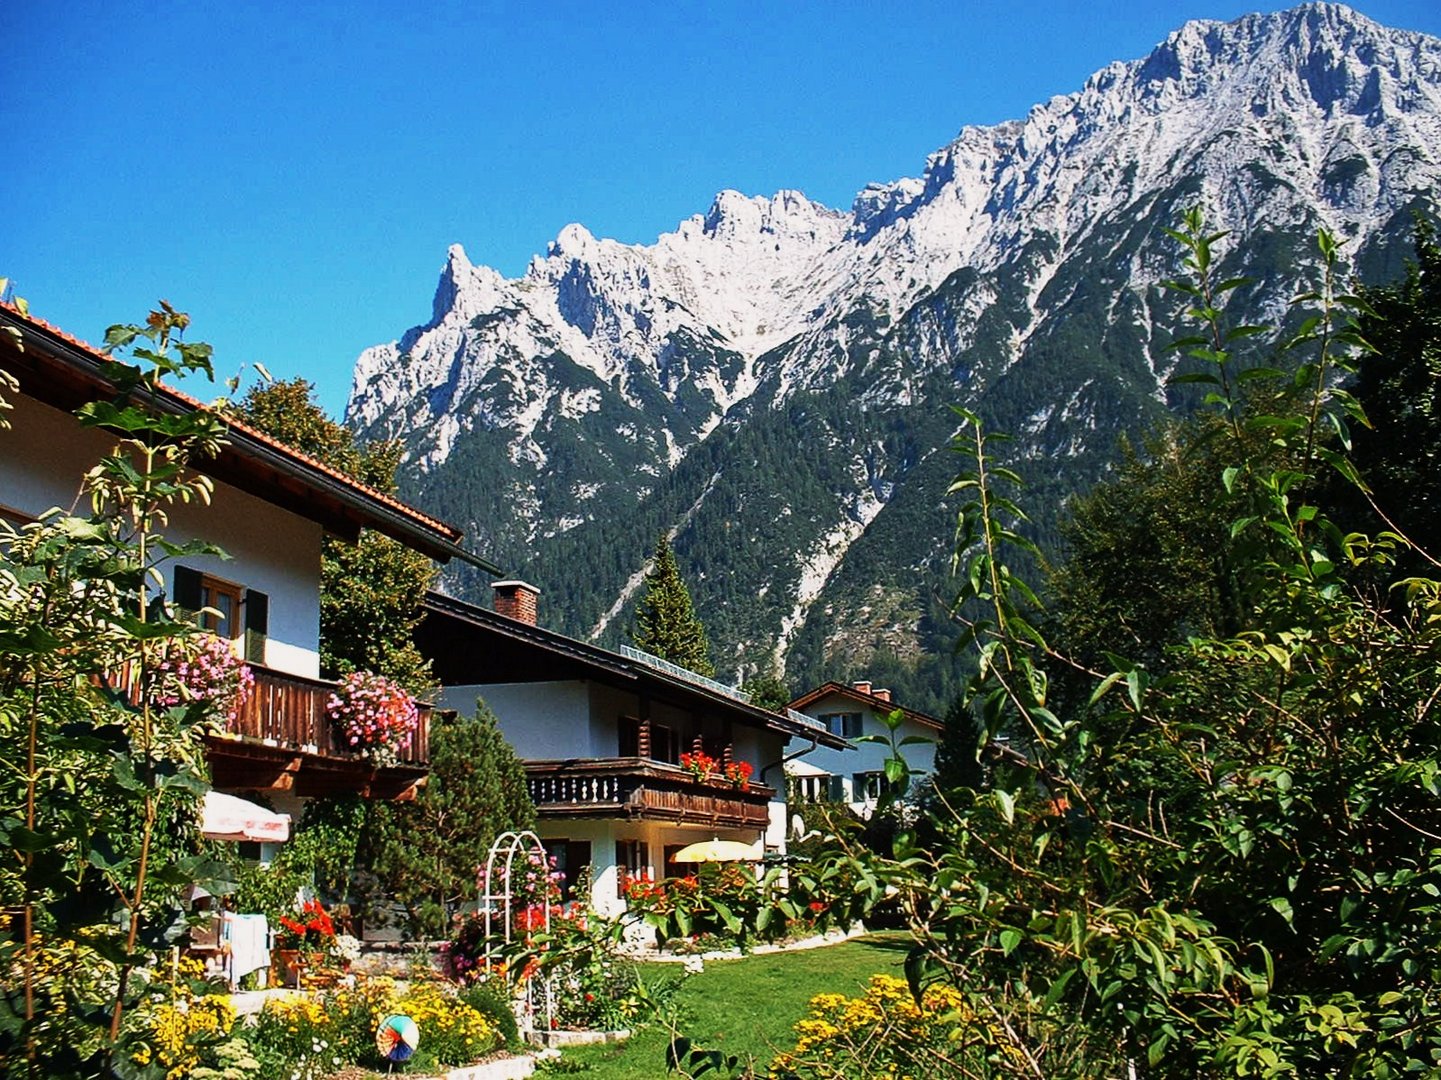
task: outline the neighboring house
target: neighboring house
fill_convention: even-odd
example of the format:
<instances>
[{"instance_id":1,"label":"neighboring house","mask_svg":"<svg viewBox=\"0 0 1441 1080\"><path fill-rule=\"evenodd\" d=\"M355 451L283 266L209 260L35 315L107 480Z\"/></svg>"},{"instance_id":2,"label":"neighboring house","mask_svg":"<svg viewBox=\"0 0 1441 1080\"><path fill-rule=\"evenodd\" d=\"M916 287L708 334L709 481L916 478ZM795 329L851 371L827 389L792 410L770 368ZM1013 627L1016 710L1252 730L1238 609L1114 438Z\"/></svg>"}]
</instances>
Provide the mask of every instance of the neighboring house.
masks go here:
<instances>
[{"instance_id":1,"label":"neighboring house","mask_svg":"<svg viewBox=\"0 0 1441 1080\"><path fill-rule=\"evenodd\" d=\"M901 707L891 700L890 690L872 687L871 682L859 681L850 686L830 681L791 702L789 709L813 718L832 735L848 741L846 749L822 748L786 764L791 790L797 802L844 801L859 813L869 814L876 806L885 787L884 762L891 752L886 744L849 742L863 735L890 736L890 730L880 719L898 710L903 717L894 737L898 740L912 735L929 741L905 747L901 752L913 774L912 781L933 771L936 745L943 722L926 714Z\"/></svg>"},{"instance_id":2,"label":"neighboring house","mask_svg":"<svg viewBox=\"0 0 1441 1080\"><path fill-rule=\"evenodd\" d=\"M526 768L529 790L538 812L538 832L572 889L588 867L593 907L610 915L622 911L625 876L659 878L686 871L671 858L683 845L710 839L738 840L769 852L784 851L786 820L784 764L788 739L794 753L819 744L840 753L845 741L803 717L780 714L749 704L740 692L629 648L616 653L536 626L537 589L520 581L497 582L494 612L433 593L415 639L443 685L442 705L470 713L479 697L491 709ZM746 791L717 780L701 784L680 765L681 755L699 750L723 762L748 763L755 769Z\"/></svg>"},{"instance_id":3,"label":"neighboring house","mask_svg":"<svg viewBox=\"0 0 1441 1080\"><path fill-rule=\"evenodd\" d=\"M329 535L354 541L363 527L376 530L442 562L458 557L497 571L459 548L460 531L347 477L243 423L231 421L227 444L217 458L192 463L216 482L212 505L183 504L170 508L165 538L179 543L195 537L221 546L231 558L186 557L166 568L169 597L185 608L215 607L207 624L251 663L255 688L224 736L208 739L207 754L215 788L239 792L264 791L279 810L295 814L302 798L346 791L378 798L408 798L426 774L429 710L423 710L419 735L397 766L379 769L340 746L324 708L333 684L319 679L319 602L322 537ZM114 393L100 372L104 354L42 322L0 304L0 366L20 380L8 431L0 430L0 514L14 522L32 521L51 508L87 507L80 494L81 477L115 444L114 435L81 426L70 410ZM156 410L178 414L198 408L199 401L168 387L141 399Z\"/></svg>"}]
</instances>

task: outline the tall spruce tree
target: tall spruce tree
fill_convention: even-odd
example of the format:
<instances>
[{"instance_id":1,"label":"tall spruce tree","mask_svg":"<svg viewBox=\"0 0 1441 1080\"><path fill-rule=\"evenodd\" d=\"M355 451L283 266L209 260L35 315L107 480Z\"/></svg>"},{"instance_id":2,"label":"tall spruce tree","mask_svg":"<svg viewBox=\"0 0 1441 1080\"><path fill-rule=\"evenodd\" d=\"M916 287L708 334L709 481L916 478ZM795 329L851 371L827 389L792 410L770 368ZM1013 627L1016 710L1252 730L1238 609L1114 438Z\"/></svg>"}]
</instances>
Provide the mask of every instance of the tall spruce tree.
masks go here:
<instances>
[{"instance_id":1,"label":"tall spruce tree","mask_svg":"<svg viewBox=\"0 0 1441 1080\"><path fill-rule=\"evenodd\" d=\"M945 792L964 787L979 791L987 786L987 769L982 760L982 746L983 734L980 721L963 695L957 695L948 708L943 721L943 729L936 748L933 785L938 791Z\"/></svg>"},{"instance_id":2,"label":"tall spruce tree","mask_svg":"<svg viewBox=\"0 0 1441 1080\"><path fill-rule=\"evenodd\" d=\"M1370 309L1360 316L1360 331L1376 352L1363 357L1351 388L1375 427L1355 426L1353 460L1371 489L1381 513L1433 558L1441 558L1441 246L1432 223L1418 217L1414 231L1415 257L1402 281L1360 290ZM1407 571L1426 562L1414 554L1402 562Z\"/></svg>"},{"instance_id":3,"label":"tall spruce tree","mask_svg":"<svg viewBox=\"0 0 1441 1080\"><path fill-rule=\"evenodd\" d=\"M663 533L658 537L651 570L646 576L646 592L636 608L636 625L632 635L637 647L698 674L709 677L714 674L706 632L695 612L689 592L681 577L668 539Z\"/></svg>"}]
</instances>

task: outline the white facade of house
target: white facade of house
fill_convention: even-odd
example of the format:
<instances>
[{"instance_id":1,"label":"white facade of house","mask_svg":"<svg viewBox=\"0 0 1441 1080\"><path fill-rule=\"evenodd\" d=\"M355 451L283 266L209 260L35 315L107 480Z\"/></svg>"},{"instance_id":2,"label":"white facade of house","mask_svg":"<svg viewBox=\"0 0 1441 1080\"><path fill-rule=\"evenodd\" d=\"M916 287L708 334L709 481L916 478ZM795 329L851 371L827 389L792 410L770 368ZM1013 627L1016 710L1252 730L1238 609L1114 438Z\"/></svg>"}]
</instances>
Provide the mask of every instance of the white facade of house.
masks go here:
<instances>
[{"instance_id":1,"label":"white facade of house","mask_svg":"<svg viewBox=\"0 0 1441 1080\"><path fill-rule=\"evenodd\" d=\"M787 763L786 771L800 803L824 800L847 802L857 813L868 814L877 806L883 783L885 759L892 754L888 744L855 741L843 751L820 745L804 756ZM832 733L851 739L861 735L892 736L882 719L897 707L869 693L850 693L847 688L839 687L810 701L792 703L800 712L826 723ZM939 729L908 714L894 734L897 741L910 736L927 741L902 748L901 753L912 772L912 782L933 772Z\"/></svg>"},{"instance_id":2,"label":"white facade of house","mask_svg":"<svg viewBox=\"0 0 1441 1080\"><path fill-rule=\"evenodd\" d=\"M590 902L597 911L614 916L623 913L622 872L644 873L654 880L676 874L676 866L667 864L666 853L698 841L721 839L756 845L758 851L784 852L787 816L782 760L787 735L773 730L735 723L730 740L733 760L749 762L755 770L753 780L775 788L765 830L616 817L539 817L537 833L564 864L568 852L589 858L591 887ZM465 714L472 713L478 698L495 714L506 737L523 761L577 760L592 761L621 757L622 718L639 716L640 704L637 693L590 679L564 681L445 686L438 704ZM693 718L689 712L653 697L647 702L651 727L686 731Z\"/></svg>"},{"instance_id":3,"label":"white facade of house","mask_svg":"<svg viewBox=\"0 0 1441 1080\"><path fill-rule=\"evenodd\" d=\"M176 544L197 538L221 546L230 558L186 556L178 563L224 582L266 594L269 610L263 664L284 673L313 678L319 674L319 598L322 527L317 523L226 484L216 482L212 503L179 503L168 510L169 522L161 534ZM75 416L22 396L7 414L12 429L0 431L0 508L31 519L54 507L89 514L89 500L80 494L82 478L115 445L116 435L80 426ZM174 585L167 565L167 588Z\"/></svg>"}]
</instances>

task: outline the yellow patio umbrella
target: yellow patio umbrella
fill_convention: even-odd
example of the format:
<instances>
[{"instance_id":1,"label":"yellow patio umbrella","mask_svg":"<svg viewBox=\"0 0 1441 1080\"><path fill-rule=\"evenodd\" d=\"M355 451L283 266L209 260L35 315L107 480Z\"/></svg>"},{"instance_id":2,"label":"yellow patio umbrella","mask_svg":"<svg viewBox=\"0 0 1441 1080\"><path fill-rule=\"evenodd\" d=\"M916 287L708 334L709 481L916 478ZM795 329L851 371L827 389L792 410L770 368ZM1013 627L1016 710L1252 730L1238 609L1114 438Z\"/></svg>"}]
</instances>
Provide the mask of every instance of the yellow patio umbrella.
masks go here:
<instances>
[{"instance_id":1,"label":"yellow patio umbrella","mask_svg":"<svg viewBox=\"0 0 1441 1080\"><path fill-rule=\"evenodd\" d=\"M671 862L684 863L717 862L760 862L763 858L762 843L748 844L739 841L712 839L691 844L679 849L671 858Z\"/></svg>"}]
</instances>

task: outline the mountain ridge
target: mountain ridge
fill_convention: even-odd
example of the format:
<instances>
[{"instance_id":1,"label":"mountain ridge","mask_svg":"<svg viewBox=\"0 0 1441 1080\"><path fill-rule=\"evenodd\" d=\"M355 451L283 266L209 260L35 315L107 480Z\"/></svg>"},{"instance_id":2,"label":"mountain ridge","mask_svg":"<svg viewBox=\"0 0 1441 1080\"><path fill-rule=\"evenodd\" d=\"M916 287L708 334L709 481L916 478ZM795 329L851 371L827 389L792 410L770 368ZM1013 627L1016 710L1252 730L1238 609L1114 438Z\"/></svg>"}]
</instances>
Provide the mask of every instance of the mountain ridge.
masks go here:
<instances>
[{"instance_id":1,"label":"mountain ridge","mask_svg":"<svg viewBox=\"0 0 1441 1080\"><path fill-rule=\"evenodd\" d=\"M1034 106L1024 119L967 128L928 157L922 175L864 187L843 212L789 190L762 197L728 191L648 246L595 238L580 224L567 225L515 280L471 263L460 245L451 246L428 321L359 357L346 419L361 435L402 437L407 447L406 495L457 518L480 543L546 586L563 630L616 632L626 609L603 621L661 531L672 532L726 672L754 668L772 643L796 673L813 678L891 656L913 665L937 654L936 601L905 576L944 573L945 517L913 483L942 484L934 459L950 432L942 403L969 403L1021 437L1018 450L1059 498L1103 470L1116 436L1185 401L1165 386L1176 362L1163 351L1177 306L1157 289L1171 254L1159 233L1181 207L1200 201L1236 235L1237 267L1259 274L1249 313L1278 319L1309 261L1304 237L1322 225L1351 240L1361 262L1393 263L1411 208L1432 209L1441 170L1441 40L1382 27L1339 4L1311 4L1274 14L1185 24L1142 59L1108 64L1076 91ZM888 514L920 530L921 557L905 564L865 553L890 531ZM715 531L744 538L736 553L716 552ZM817 603L841 636L807 625ZM754 489L744 470L774 481L781 498ZM457 576L449 586L475 597L482 583ZM881 592L856 579L871 564Z\"/></svg>"}]
</instances>

